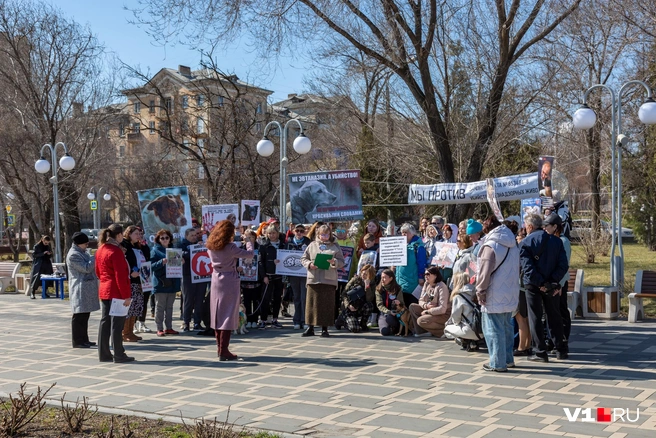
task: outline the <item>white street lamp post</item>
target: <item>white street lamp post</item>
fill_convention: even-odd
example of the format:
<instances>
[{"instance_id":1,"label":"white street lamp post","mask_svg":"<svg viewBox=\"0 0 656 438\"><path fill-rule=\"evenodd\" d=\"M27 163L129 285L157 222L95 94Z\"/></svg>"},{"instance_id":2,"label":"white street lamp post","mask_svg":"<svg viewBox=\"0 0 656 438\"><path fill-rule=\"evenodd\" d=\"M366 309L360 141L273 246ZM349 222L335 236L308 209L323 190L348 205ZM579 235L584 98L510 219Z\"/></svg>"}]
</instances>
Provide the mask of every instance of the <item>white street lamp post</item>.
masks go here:
<instances>
[{"instance_id":1,"label":"white street lamp post","mask_svg":"<svg viewBox=\"0 0 656 438\"><path fill-rule=\"evenodd\" d=\"M98 196L96 208L93 212L94 229L99 230L102 226L102 215L100 195L104 190L105 193L102 198L106 201L111 200L111 196L107 190L101 187L97 192ZM90 191L86 197L91 201L96 199L95 187L92 187Z\"/></svg>"},{"instance_id":2,"label":"white street lamp post","mask_svg":"<svg viewBox=\"0 0 656 438\"><path fill-rule=\"evenodd\" d=\"M296 119L291 119L283 127L278 121L272 121L267 124L264 130L264 138L258 142L257 147L258 154L264 157L272 155L274 151L274 144L268 139L266 135L270 127L276 127L280 134L280 187L279 185L280 201L279 205L280 211L280 222L283 230L287 228L286 207L286 168L288 163L286 146L287 142L288 130L290 124L295 123L298 125L300 132L293 143L293 147L296 152L300 154L307 154L311 149L311 142L309 138L304 135L301 123Z\"/></svg>"},{"instance_id":3,"label":"white street lamp post","mask_svg":"<svg viewBox=\"0 0 656 438\"><path fill-rule=\"evenodd\" d=\"M62 263L62 258L59 208L58 187L57 172L58 168L57 163L63 170L68 171L72 170L75 166L75 161L73 157L69 155L66 145L62 142L58 142L53 146L49 144L45 144L41 149L41 154L40 159L36 161L35 166L36 171L43 174L47 173L51 167L50 162L47 161L44 155L44 150L50 150L52 161L52 176L49 181L53 184L53 197L54 209L53 214L54 218L55 240L56 251L55 254L55 263ZM64 155L58 162L57 159L57 147L61 145L63 147Z\"/></svg>"},{"instance_id":4,"label":"white street lamp post","mask_svg":"<svg viewBox=\"0 0 656 438\"><path fill-rule=\"evenodd\" d=\"M639 118L643 124L656 124L656 103L652 98L652 90L645 82L633 80L623 84L616 98L616 92L605 84L598 84L591 87L584 93L582 106L573 114L573 124L576 129L585 130L592 128L596 122L596 115L593 110L588 107L587 102L590 92L597 88L607 89L611 95L611 147L612 159L611 182L611 239L610 270L611 286L617 287L622 285L624 281L624 253L622 243L622 147L628 143L628 137L622 133L621 117L622 97L627 87L631 85L641 85L647 92L647 98L639 110ZM619 256L615 256L616 247L619 251Z\"/></svg>"}]
</instances>

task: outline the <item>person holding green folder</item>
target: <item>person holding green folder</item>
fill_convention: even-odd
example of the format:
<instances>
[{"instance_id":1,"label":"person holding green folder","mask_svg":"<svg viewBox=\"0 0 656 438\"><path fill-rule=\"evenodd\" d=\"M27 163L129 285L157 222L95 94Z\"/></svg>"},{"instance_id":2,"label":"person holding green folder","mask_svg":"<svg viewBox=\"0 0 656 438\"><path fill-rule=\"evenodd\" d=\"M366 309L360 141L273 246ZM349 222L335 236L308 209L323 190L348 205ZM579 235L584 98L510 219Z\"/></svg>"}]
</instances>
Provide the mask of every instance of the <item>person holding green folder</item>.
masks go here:
<instances>
[{"instance_id":1,"label":"person holding green folder","mask_svg":"<svg viewBox=\"0 0 656 438\"><path fill-rule=\"evenodd\" d=\"M316 238L306 249L301 259L301 263L307 270L307 295L305 319L307 328L301 336L314 336L314 326L321 326L322 330L321 337L329 337L328 327L334 323L335 297L338 280L337 269L344 267L344 257L340 247L335 241L335 238L328 225L322 225L317 229Z\"/></svg>"}]
</instances>

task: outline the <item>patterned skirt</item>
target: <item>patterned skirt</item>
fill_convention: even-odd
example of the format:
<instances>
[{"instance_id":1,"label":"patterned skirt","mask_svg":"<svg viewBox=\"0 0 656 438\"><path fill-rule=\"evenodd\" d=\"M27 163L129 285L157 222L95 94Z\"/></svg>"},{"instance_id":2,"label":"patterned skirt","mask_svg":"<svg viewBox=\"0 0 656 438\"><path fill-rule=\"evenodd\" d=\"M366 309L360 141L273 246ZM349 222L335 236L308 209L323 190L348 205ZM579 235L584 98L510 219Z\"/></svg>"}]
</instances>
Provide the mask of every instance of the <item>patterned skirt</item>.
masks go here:
<instances>
[{"instance_id":1,"label":"patterned skirt","mask_svg":"<svg viewBox=\"0 0 656 438\"><path fill-rule=\"evenodd\" d=\"M142 314L144 306L144 296L142 290L142 288L140 284L131 283L131 303L128 312L127 317L140 317Z\"/></svg>"}]
</instances>

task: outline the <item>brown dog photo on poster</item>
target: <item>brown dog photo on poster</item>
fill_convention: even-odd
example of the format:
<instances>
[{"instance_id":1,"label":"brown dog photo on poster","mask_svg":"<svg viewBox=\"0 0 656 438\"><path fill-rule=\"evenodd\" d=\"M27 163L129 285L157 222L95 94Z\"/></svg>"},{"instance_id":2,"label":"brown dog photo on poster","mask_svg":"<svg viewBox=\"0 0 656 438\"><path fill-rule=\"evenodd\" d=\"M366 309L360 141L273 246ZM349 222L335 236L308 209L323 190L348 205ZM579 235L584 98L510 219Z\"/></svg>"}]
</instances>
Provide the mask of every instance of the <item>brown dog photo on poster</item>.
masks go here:
<instances>
[{"instance_id":1,"label":"brown dog photo on poster","mask_svg":"<svg viewBox=\"0 0 656 438\"><path fill-rule=\"evenodd\" d=\"M187 220L185 216L185 204L180 195L166 194L168 195L162 195L147 203L142 211L142 216L145 228L149 230L156 232L161 229L167 230L174 234L179 233L180 227L187 226Z\"/></svg>"}]
</instances>

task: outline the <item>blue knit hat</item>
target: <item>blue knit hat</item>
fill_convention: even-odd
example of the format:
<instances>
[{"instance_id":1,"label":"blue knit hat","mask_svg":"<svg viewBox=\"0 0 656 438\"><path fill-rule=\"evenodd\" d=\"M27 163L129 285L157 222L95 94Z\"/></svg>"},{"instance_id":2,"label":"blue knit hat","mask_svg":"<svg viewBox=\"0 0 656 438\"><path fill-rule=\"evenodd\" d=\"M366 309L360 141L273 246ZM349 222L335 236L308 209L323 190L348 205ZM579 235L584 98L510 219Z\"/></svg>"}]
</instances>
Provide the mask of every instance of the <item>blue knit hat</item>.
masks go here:
<instances>
[{"instance_id":1,"label":"blue knit hat","mask_svg":"<svg viewBox=\"0 0 656 438\"><path fill-rule=\"evenodd\" d=\"M466 234L469 235L482 232L483 228L482 224L477 221L473 219L469 219L467 222Z\"/></svg>"}]
</instances>

